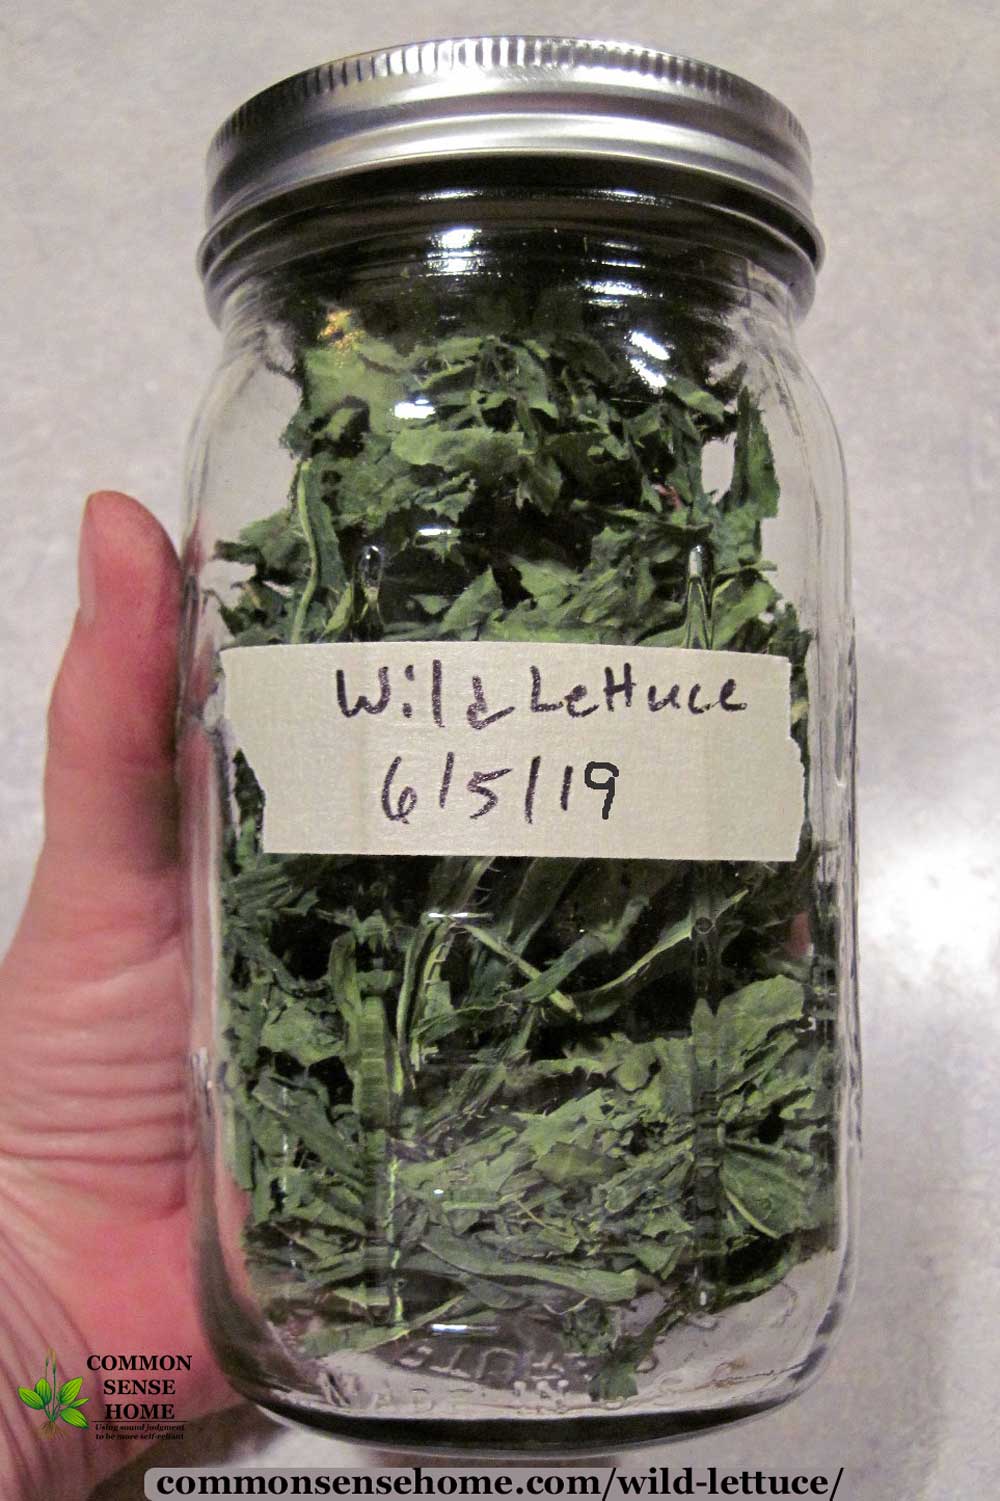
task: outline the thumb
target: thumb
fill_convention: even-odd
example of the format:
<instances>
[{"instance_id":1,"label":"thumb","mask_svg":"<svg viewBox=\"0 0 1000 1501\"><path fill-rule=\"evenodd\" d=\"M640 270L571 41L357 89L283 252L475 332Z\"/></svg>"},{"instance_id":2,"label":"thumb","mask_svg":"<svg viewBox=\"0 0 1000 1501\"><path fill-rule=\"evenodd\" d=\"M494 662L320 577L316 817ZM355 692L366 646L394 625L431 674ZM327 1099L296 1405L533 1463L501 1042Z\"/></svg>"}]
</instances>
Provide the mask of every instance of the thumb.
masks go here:
<instances>
[{"instance_id":1,"label":"thumb","mask_svg":"<svg viewBox=\"0 0 1000 1501\"><path fill-rule=\"evenodd\" d=\"M45 785L45 838L29 900L10 957L15 959L29 950L49 973L64 945L66 961L77 968L117 968L147 956L175 930L177 916L176 809L173 756L177 640L180 608L179 566L171 541L158 521L134 499L114 491L91 495L82 520L79 553L80 606L50 701Z\"/></svg>"}]
</instances>

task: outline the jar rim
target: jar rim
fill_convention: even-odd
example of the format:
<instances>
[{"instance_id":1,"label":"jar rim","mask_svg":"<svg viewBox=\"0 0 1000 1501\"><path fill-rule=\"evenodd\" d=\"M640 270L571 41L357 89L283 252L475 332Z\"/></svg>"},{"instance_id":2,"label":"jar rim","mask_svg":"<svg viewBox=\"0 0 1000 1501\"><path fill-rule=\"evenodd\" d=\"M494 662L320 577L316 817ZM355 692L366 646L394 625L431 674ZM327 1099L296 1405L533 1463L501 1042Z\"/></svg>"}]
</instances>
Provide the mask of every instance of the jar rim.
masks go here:
<instances>
[{"instance_id":1,"label":"jar rim","mask_svg":"<svg viewBox=\"0 0 1000 1501\"><path fill-rule=\"evenodd\" d=\"M816 268L822 259L823 245L811 213L812 180L808 140L797 118L775 97L738 75L686 57L621 42L521 34L433 40L350 56L298 73L262 91L237 109L216 133L208 153L207 231L198 257L203 277L210 278L217 245L231 243L240 220L250 214L258 222L272 204L278 216L291 194L336 179L385 168L449 161L568 158L683 175L741 190L764 218L779 211L794 223Z\"/></svg>"}]
</instances>

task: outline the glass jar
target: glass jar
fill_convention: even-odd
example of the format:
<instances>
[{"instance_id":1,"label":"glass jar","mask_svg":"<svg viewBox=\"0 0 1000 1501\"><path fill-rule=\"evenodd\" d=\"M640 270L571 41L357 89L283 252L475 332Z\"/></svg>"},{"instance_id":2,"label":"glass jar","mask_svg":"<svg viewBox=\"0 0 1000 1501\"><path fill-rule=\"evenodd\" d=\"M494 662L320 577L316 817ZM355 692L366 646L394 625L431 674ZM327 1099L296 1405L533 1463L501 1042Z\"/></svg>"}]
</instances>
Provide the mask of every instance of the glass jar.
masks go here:
<instances>
[{"instance_id":1,"label":"glass jar","mask_svg":"<svg viewBox=\"0 0 1000 1501\"><path fill-rule=\"evenodd\" d=\"M599 43L500 38L423 45L335 64L272 88L238 112L215 140L204 276L226 347L193 433L185 554L186 614L180 740L193 980L200 1278L204 1321L233 1386L272 1412L362 1442L478 1453L596 1453L739 1419L790 1398L816 1374L847 1300L857 1125L853 815L853 660L842 461L830 417L794 345L822 250L808 210L808 151L799 126L776 101L735 77L683 59Z\"/></svg>"}]
</instances>

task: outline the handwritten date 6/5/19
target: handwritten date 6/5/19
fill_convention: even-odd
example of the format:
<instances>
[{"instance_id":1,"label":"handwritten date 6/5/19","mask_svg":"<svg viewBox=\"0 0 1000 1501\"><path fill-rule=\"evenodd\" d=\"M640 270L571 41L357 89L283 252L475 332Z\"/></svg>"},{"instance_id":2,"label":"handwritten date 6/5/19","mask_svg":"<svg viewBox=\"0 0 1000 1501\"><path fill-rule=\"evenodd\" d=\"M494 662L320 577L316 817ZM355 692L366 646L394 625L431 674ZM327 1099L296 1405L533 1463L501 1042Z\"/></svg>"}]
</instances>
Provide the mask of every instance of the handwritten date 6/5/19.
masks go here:
<instances>
[{"instance_id":1,"label":"handwritten date 6/5/19","mask_svg":"<svg viewBox=\"0 0 1000 1501\"><path fill-rule=\"evenodd\" d=\"M588 804L599 809L602 821L611 818L621 768L610 761L587 761L580 772L572 763L549 768L540 754L532 757L527 769L508 766L470 772L459 766L455 751L447 751L437 785L419 790L406 783L402 755L395 756L388 767L381 787L381 806L386 819L407 825L421 803L429 798L437 810L453 809L460 799L469 819L480 819L496 811L509 797L517 800L522 820L531 826L543 798L551 799L564 814L583 806L574 791L578 783L589 792L598 793L599 801Z\"/></svg>"}]
</instances>

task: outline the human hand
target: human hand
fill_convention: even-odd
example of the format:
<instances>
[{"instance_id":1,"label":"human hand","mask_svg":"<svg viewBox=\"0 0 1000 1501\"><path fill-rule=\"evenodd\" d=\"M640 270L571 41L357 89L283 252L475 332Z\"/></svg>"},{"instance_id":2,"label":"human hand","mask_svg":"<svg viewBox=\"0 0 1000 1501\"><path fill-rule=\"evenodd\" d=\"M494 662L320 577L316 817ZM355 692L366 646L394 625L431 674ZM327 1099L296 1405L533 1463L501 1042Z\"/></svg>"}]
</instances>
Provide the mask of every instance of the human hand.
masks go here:
<instances>
[{"instance_id":1,"label":"human hand","mask_svg":"<svg viewBox=\"0 0 1000 1501\"><path fill-rule=\"evenodd\" d=\"M191 1371L177 1374L177 1417L191 1419L235 1400L211 1354L197 1319L185 1188L188 989L180 945L181 892L173 763L175 664L180 606L179 566L169 538L153 516L129 496L103 491L88 501L80 534L80 607L52 696L45 784L45 840L22 921L0 971L0 1028L6 1055L6 1084L0 1096L0 1381L0 1492L7 1501L41 1495L78 1500L104 1475L132 1457L137 1447L65 1431L74 1443L41 1444L15 1388L35 1381L50 1344L67 1376L86 1375L88 1354L190 1354Z\"/></svg>"}]
</instances>

